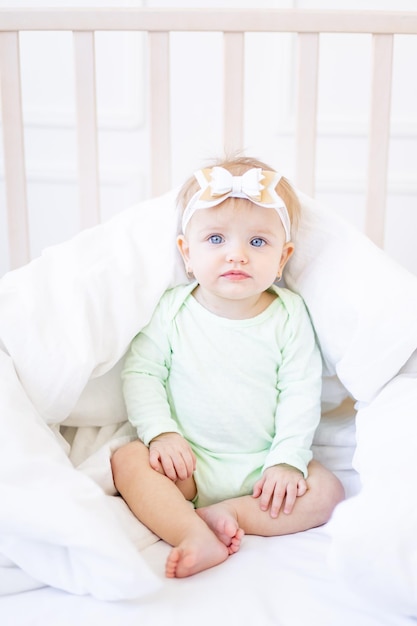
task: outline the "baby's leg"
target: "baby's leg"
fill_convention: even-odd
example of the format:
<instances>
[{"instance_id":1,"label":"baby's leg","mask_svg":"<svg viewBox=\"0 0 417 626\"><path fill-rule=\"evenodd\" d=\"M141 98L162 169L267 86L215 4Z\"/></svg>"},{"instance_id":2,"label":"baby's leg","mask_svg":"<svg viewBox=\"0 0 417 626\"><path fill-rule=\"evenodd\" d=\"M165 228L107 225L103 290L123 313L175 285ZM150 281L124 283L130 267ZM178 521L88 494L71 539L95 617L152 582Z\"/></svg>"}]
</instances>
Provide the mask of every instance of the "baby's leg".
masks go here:
<instances>
[{"instance_id":1,"label":"baby's leg","mask_svg":"<svg viewBox=\"0 0 417 626\"><path fill-rule=\"evenodd\" d=\"M335 507L344 497L344 491L340 482L335 476L316 461L312 461L309 466L308 489L304 495L297 498L292 513L287 515L281 511L277 518L272 518L269 511L261 511L259 504L259 499L255 499L251 495L235 498L206 507L197 510L198 514L217 535L221 528L229 528L233 525L242 528L245 533L266 536L289 534L309 529L323 524L329 520Z\"/></svg>"},{"instance_id":2,"label":"baby's leg","mask_svg":"<svg viewBox=\"0 0 417 626\"><path fill-rule=\"evenodd\" d=\"M228 548L196 513L174 482L164 475L154 470L149 464L149 450L141 441L135 441L119 449L114 453L111 461L115 486L137 518L156 534L174 547L167 560L166 573L167 577L185 577L214 566L224 561L232 553ZM188 484L187 494L192 494Z\"/></svg>"}]
</instances>

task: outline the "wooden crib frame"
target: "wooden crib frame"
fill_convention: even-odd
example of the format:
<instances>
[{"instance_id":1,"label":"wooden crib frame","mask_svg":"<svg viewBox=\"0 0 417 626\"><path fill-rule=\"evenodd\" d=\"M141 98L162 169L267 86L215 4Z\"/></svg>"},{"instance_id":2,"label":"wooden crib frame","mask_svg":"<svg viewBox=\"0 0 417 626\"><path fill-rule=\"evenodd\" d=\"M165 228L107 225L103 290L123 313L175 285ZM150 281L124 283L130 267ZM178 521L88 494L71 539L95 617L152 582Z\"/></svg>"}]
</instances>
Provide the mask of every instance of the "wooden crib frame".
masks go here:
<instances>
[{"instance_id":1,"label":"wooden crib frame","mask_svg":"<svg viewBox=\"0 0 417 626\"><path fill-rule=\"evenodd\" d=\"M95 75L94 31L143 31L148 33L150 66L151 147L152 195L158 195L171 187L170 158L169 80L158 81L158 76L169 76L169 35L175 31L221 31L224 37L224 145L229 150L238 149L242 146L244 109L243 88L244 32L289 32L297 34L299 67L296 124L296 158L295 181L298 188L314 196L319 42L321 33L367 33L373 36L372 95L369 116L369 147L366 210L366 233L379 245L383 245L390 124L391 84L394 34L417 34L417 12L323 11L256 9L251 10L181 9L174 10L137 8L109 9L0 9L0 89L2 101L4 160L10 263L13 269L30 260L19 49L19 32L30 30L73 31L75 56L78 162L81 224L84 228L100 222ZM167 166L155 176L157 163L162 159Z\"/></svg>"}]
</instances>

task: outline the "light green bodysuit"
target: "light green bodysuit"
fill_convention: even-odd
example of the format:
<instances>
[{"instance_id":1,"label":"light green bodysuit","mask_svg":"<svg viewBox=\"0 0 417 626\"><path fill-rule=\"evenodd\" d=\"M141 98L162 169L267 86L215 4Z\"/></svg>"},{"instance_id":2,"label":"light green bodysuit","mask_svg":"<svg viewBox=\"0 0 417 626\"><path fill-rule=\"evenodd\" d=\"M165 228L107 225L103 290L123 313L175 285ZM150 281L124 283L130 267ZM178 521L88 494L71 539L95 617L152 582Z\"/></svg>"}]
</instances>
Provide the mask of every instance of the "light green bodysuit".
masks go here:
<instances>
[{"instance_id":1,"label":"light green bodysuit","mask_svg":"<svg viewBox=\"0 0 417 626\"><path fill-rule=\"evenodd\" d=\"M252 493L253 486L266 468L279 463L286 463L298 468L307 476L307 466L312 457L311 444L320 417L321 359L309 317L301 298L287 289L271 287L278 297L258 316L242 320L234 320L217 316L201 306L191 294L196 284L173 288L164 294L149 324L133 341L123 370L123 386L129 420L137 430L138 436L146 445L156 436L165 432L178 432L188 440L197 458L197 467L194 475L198 492L195 506L202 506L229 498Z\"/></svg>"}]
</instances>

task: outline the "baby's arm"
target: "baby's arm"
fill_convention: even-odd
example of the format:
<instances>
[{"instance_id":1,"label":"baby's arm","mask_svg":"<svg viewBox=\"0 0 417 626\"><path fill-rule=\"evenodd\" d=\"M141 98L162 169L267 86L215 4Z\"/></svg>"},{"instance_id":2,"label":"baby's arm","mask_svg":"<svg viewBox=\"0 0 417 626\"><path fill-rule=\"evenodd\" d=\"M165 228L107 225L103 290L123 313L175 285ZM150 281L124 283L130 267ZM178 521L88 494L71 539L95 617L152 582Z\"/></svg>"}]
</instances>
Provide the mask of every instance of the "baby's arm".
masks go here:
<instances>
[{"instance_id":1,"label":"baby's arm","mask_svg":"<svg viewBox=\"0 0 417 626\"><path fill-rule=\"evenodd\" d=\"M196 466L196 458L189 444L180 434L173 432L163 433L152 439L149 445L149 461L152 468L164 474L173 481L180 480L184 480L192 476Z\"/></svg>"},{"instance_id":2,"label":"baby's arm","mask_svg":"<svg viewBox=\"0 0 417 626\"><path fill-rule=\"evenodd\" d=\"M167 317L165 296L163 296L150 322L134 339L127 354L122 373L123 393L129 421L135 427L139 439L148 447L152 440L164 433L180 433L178 425L172 416L167 394L167 381L169 376L171 363L170 326Z\"/></svg>"},{"instance_id":3,"label":"baby's arm","mask_svg":"<svg viewBox=\"0 0 417 626\"><path fill-rule=\"evenodd\" d=\"M263 469L264 476L267 469L275 467L291 467L295 473L298 469L306 480L308 473L308 465L312 458L311 446L314 434L320 419L322 370L321 356L316 342L313 328L304 304L301 298L285 290L281 290L288 313L287 323L282 328L278 338L282 360L279 364L277 380L278 399L275 417L275 433Z\"/></svg>"},{"instance_id":4,"label":"baby's arm","mask_svg":"<svg viewBox=\"0 0 417 626\"><path fill-rule=\"evenodd\" d=\"M253 493L253 497L260 498L260 507L262 511L266 511L270 508L270 514L272 518L277 518L283 504L283 511L286 514L291 514L297 497L305 494L307 490L307 484L301 471L294 467L286 464L280 464L267 468L264 472L261 478L254 486Z\"/></svg>"}]
</instances>

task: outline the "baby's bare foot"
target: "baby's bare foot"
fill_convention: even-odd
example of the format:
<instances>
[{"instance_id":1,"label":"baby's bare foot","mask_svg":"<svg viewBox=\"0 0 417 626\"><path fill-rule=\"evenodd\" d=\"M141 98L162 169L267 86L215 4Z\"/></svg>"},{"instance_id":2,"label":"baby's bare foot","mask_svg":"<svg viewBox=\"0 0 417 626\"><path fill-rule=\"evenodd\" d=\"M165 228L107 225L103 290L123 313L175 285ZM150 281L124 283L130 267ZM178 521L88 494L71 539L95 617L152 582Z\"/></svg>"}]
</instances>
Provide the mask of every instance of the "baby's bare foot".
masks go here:
<instances>
[{"instance_id":1,"label":"baby's bare foot","mask_svg":"<svg viewBox=\"0 0 417 626\"><path fill-rule=\"evenodd\" d=\"M230 553L223 543L219 541L215 535L208 529L207 533L202 533L198 535L189 536L177 546L173 548L167 560L165 571L166 576L170 578L178 577L179 578L186 577L215 566L221 563L227 559Z\"/></svg>"},{"instance_id":2,"label":"baby's bare foot","mask_svg":"<svg viewBox=\"0 0 417 626\"><path fill-rule=\"evenodd\" d=\"M220 503L200 508L196 510L197 514L202 518L217 537L228 549L229 554L233 554L239 550L242 539L244 535L244 531L239 527L237 518L233 514L229 508L225 504L220 502Z\"/></svg>"}]
</instances>

